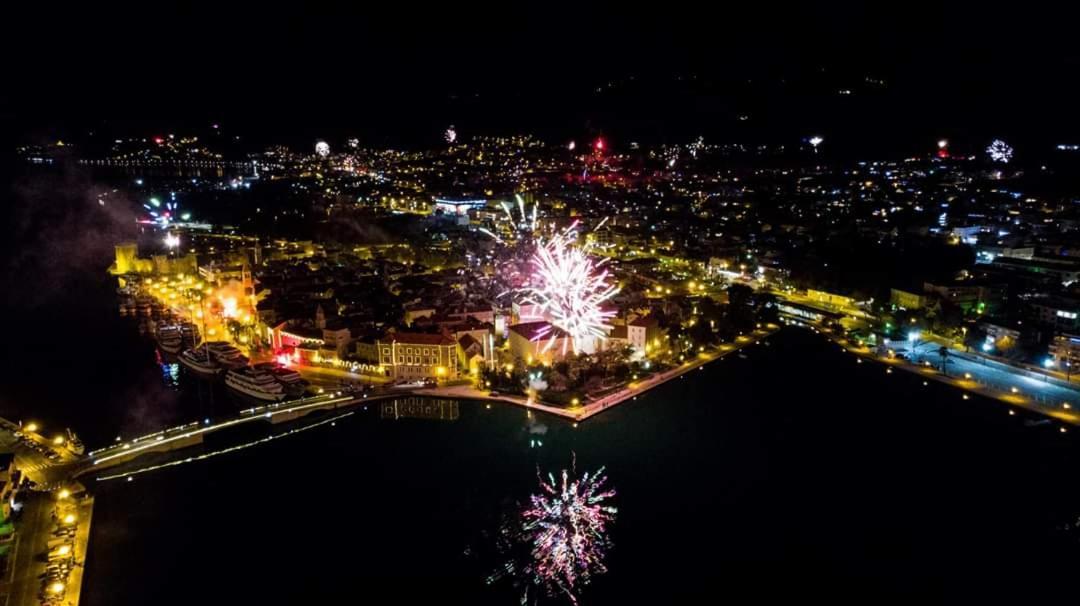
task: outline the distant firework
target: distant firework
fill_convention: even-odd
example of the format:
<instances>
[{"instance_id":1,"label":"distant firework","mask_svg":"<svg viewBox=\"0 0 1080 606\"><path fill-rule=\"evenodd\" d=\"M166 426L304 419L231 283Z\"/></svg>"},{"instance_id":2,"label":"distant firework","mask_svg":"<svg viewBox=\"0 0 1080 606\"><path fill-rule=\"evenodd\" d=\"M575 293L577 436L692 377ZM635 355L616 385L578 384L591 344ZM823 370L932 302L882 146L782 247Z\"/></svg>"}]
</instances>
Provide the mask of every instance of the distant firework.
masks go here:
<instances>
[{"instance_id":1,"label":"distant firework","mask_svg":"<svg viewBox=\"0 0 1080 606\"><path fill-rule=\"evenodd\" d=\"M815 135L807 140L813 148L816 154L821 143L823 143L824 139L823 137Z\"/></svg>"},{"instance_id":2,"label":"distant firework","mask_svg":"<svg viewBox=\"0 0 1080 606\"><path fill-rule=\"evenodd\" d=\"M515 198L517 205L519 216L515 216L510 204L505 202L502 205L509 223L512 231L531 234L536 230L537 222L538 204L534 203L529 213L526 209L524 200L520 194L515 194Z\"/></svg>"},{"instance_id":3,"label":"distant firework","mask_svg":"<svg viewBox=\"0 0 1080 606\"><path fill-rule=\"evenodd\" d=\"M538 203L532 203L531 207L527 208L526 203L520 194L515 194L516 205L506 201L500 204L505 213L496 220L500 226L505 224L505 228L499 231L503 233L510 232L513 241L526 241L536 232L538 225ZM501 244L508 244L500 235L485 228L478 228L480 232L490 236Z\"/></svg>"},{"instance_id":4,"label":"distant firework","mask_svg":"<svg viewBox=\"0 0 1080 606\"><path fill-rule=\"evenodd\" d=\"M1000 139L996 139L991 142L986 151L992 161L1003 163L1007 163L1013 158L1013 148L1004 141Z\"/></svg>"},{"instance_id":5,"label":"distant firework","mask_svg":"<svg viewBox=\"0 0 1080 606\"><path fill-rule=\"evenodd\" d=\"M704 136L699 136L694 142L689 145L689 151L692 157L696 159L698 155L698 153L704 149Z\"/></svg>"},{"instance_id":6,"label":"distant firework","mask_svg":"<svg viewBox=\"0 0 1080 606\"><path fill-rule=\"evenodd\" d=\"M949 141L946 139L940 139L937 143L937 156L942 159L948 158L950 154L948 149Z\"/></svg>"},{"instance_id":7,"label":"distant firework","mask_svg":"<svg viewBox=\"0 0 1080 606\"><path fill-rule=\"evenodd\" d=\"M452 144L456 142L457 137L457 133L455 127L451 124L444 133L444 138L447 143Z\"/></svg>"},{"instance_id":8,"label":"distant firework","mask_svg":"<svg viewBox=\"0 0 1080 606\"><path fill-rule=\"evenodd\" d=\"M537 334L536 341L547 341L543 348L545 352L558 341L560 329L569 337L563 342L563 354L568 346L576 353L582 349L588 350L591 343L607 336L607 322L615 312L602 310L602 305L613 297L620 289L616 286L608 284L608 272L599 269L603 262L594 263L586 251L573 245L577 238L576 223L547 241L538 243L532 262L535 271L528 301L540 309L541 314L548 318L551 326Z\"/></svg>"},{"instance_id":9,"label":"distant firework","mask_svg":"<svg viewBox=\"0 0 1080 606\"><path fill-rule=\"evenodd\" d=\"M584 473L580 479L574 478L569 471L563 469L559 482L549 473L547 480L540 479L541 493L530 496L530 505L522 512L523 532L531 548L532 561L529 570L532 574L534 583L546 589L549 594L563 593L576 604L579 587L589 582L592 576L607 572L604 560L611 543L607 536L608 526L614 522L617 509L607 503L616 491L605 488L604 468L600 468L595 474Z\"/></svg>"},{"instance_id":10,"label":"distant firework","mask_svg":"<svg viewBox=\"0 0 1080 606\"><path fill-rule=\"evenodd\" d=\"M330 153L330 148L327 142L323 141L318 141L315 146L315 152L319 157L324 158L328 157Z\"/></svg>"},{"instance_id":11,"label":"distant firework","mask_svg":"<svg viewBox=\"0 0 1080 606\"><path fill-rule=\"evenodd\" d=\"M154 225L160 228L164 229L175 223L188 221L191 217L189 213L182 213L178 210L178 206L175 201L163 202L157 197L151 197L147 203L142 205L148 214L137 222L144 224Z\"/></svg>"}]
</instances>

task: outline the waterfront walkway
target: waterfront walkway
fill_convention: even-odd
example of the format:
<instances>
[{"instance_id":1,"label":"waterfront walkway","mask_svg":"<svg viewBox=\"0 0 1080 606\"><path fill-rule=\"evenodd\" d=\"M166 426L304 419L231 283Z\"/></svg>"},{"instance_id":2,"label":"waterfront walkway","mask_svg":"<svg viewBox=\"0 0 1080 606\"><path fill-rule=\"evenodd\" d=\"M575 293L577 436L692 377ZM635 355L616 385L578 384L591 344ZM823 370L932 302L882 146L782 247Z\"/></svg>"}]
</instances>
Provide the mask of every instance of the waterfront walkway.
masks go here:
<instances>
[{"instance_id":1,"label":"waterfront walkway","mask_svg":"<svg viewBox=\"0 0 1080 606\"><path fill-rule=\"evenodd\" d=\"M1056 420L1072 426L1080 426L1080 391L1025 370L987 360L979 361L978 357L950 349L946 364L947 374L941 372L934 362L940 359L935 351L919 353L915 362L895 357L878 355L874 350L822 330L816 329L855 356L857 363L868 360L886 365L888 374L895 369L920 375L927 381L932 380L954 386L961 391L960 397L967 400L972 393L991 398Z\"/></svg>"},{"instance_id":2,"label":"waterfront walkway","mask_svg":"<svg viewBox=\"0 0 1080 606\"><path fill-rule=\"evenodd\" d=\"M440 397L469 399L508 403L534 410L538 410L575 421L582 421L624 402L633 399L658 386L732 353L746 346L751 345L776 332L779 328L775 325L769 325L746 336L739 337L735 343L722 344L711 351L703 352L676 367L641 380L632 382L610 394L588 401L580 406L562 407L535 401L522 396L504 395L492 396L489 391L481 390L471 386L438 387L414 390L413 394Z\"/></svg>"}]
</instances>

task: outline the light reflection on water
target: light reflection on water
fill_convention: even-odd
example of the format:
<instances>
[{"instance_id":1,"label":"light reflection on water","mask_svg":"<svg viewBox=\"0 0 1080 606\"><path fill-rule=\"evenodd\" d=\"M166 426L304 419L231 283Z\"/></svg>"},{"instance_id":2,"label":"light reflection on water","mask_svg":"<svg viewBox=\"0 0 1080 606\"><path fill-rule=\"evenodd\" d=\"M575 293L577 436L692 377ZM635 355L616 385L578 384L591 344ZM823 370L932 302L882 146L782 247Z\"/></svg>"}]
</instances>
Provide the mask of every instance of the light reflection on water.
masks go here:
<instances>
[{"instance_id":1,"label":"light reflection on water","mask_svg":"<svg viewBox=\"0 0 1080 606\"><path fill-rule=\"evenodd\" d=\"M498 569L486 578L488 585L507 578L519 591L521 604L536 603L543 598L564 598L577 605L582 590L594 577L607 572L606 559L612 544L609 535L610 526L615 522L617 510L611 503L616 491L608 487L603 466L593 473L585 472L579 477L574 466L564 470L557 476L549 473L546 478L541 477L538 469L539 492L532 494L527 504L503 520L494 538L496 551L503 560Z\"/></svg>"}]
</instances>

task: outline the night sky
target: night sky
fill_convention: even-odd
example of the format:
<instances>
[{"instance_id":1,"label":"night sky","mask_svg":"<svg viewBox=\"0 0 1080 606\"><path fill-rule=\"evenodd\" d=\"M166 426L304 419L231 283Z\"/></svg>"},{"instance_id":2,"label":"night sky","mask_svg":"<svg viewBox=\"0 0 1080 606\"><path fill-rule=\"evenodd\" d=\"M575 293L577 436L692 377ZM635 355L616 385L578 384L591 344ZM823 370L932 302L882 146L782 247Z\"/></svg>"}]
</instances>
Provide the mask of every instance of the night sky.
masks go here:
<instances>
[{"instance_id":1,"label":"night sky","mask_svg":"<svg viewBox=\"0 0 1080 606\"><path fill-rule=\"evenodd\" d=\"M791 141L819 132L837 147L871 155L906 153L942 136L980 148L991 136L1047 144L1080 140L1075 100L1080 90L1080 54L1072 31L1075 14L1010 3L1005 11L988 3L942 6L893 3L883 6L795 7L763 3L676 9L672 3L594 5L547 3L530 8L501 5L463 9L404 2L399 8L363 5L347 13L308 4L226 10L214 5L170 11L54 11L13 20L7 85L0 90L1 114L21 140L75 139L89 132L115 134L197 130L215 121L253 143L310 143L311 138L356 136L376 145L423 145L437 141L441 130L453 122L462 134L533 132L551 140L603 132L614 141L683 142L701 133L711 142Z\"/></svg>"}]
</instances>

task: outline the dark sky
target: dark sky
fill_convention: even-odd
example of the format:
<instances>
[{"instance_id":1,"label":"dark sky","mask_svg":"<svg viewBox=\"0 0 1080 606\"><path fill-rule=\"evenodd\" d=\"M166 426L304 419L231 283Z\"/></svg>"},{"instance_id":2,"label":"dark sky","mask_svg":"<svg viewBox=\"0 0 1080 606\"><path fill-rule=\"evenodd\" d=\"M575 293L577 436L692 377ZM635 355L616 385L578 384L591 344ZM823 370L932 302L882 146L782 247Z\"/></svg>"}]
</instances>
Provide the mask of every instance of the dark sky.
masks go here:
<instances>
[{"instance_id":1,"label":"dark sky","mask_svg":"<svg viewBox=\"0 0 1080 606\"><path fill-rule=\"evenodd\" d=\"M1051 142L1080 137L1076 113L1080 68L1074 13L1025 3L922 5L905 2L796 7L762 2L700 6L663 3L492 5L467 8L403 2L355 5L351 11L305 2L224 10L214 5L164 11L158 8L99 12L95 8L61 9L11 19L8 85L0 88L0 112L21 138L74 136L83 131L185 130L219 122L246 136L268 140L358 136L378 142L425 142L452 122L463 132L535 132L550 138L597 132L624 139L683 140L698 132L713 140L794 139L815 131L860 146L906 145L926 137L969 138L974 147L991 135ZM886 81L883 88L866 82L867 77Z\"/></svg>"}]
</instances>

